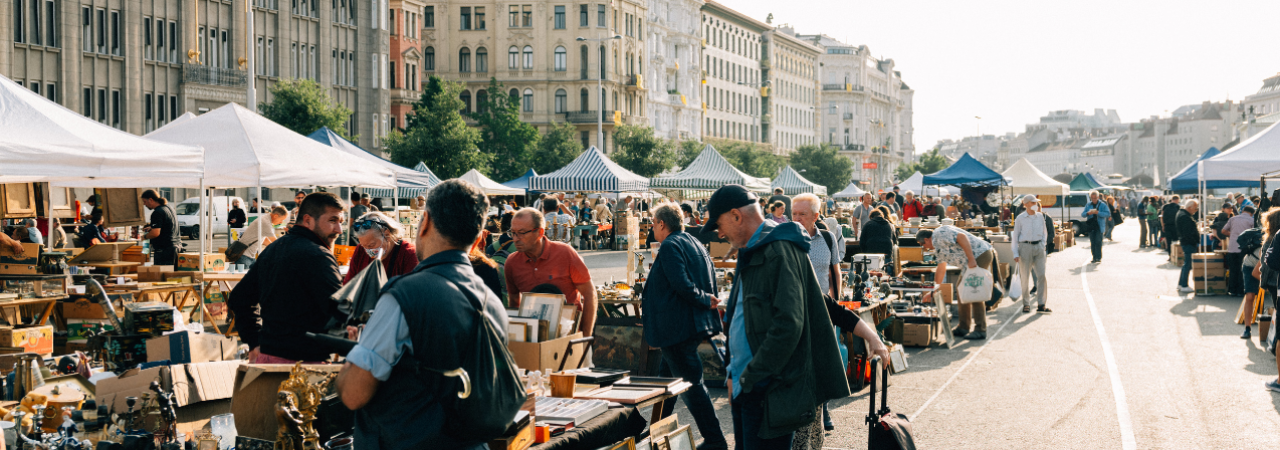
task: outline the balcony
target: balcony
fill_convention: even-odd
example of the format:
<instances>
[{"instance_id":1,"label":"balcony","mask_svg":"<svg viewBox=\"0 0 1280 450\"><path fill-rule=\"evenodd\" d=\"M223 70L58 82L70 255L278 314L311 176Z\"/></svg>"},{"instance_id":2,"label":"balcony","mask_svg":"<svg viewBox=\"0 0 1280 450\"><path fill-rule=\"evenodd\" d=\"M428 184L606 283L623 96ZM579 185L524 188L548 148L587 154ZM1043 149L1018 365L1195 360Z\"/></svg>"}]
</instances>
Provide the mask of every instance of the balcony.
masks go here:
<instances>
[{"instance_id":1,"label":"balcony","mask_svg":"<svg viewBox=\"0 0 1280 450\"><path fill-rule=\"evenodd\" d=\"M587 111L578 111L565 113L567 122L577 124L595 124L601 118L596 110L589 110ZM614 114L614 110L605 110L603 113L603 122L607 125L613 125Z\"/></svg>"},{"instance_id":2,"label":"balcony","mask_svg":"<svg viewBox=\"0 0 1280 450\"><path fill-rule=\"evenodd\" d=\"M855 114L846 112L847 113L843 113L843 120L852 120L854 119L854 115Z\"/></svg>"},{"instance_id":3,"label":"balcony","mask_svg":"<svg viewBox=\"0 0 1280 450\"><path fill-rule=\"evenodd\" d=\"M247 82L247 72L242 70L212 67L211 66L191 64L183 64L182 83L189 83L220 86L237 87L245 87Z\"/></svg>"},{"instance_id":4,"label":"balcony","mask_svg":"<svg viewBox=\"0 0 1280 450\"><path fill-rule=\"evenodd\" d=\"M769 58L763 58L759 61L762 69L767 69L771 68L771 62Z\"/></svg>"},{"instance_id":5,"label":"balcony","mask_svg":"<svg viewBox=\"0 0 1280 450\"><path fill-rule=\"evenodd\" d=\"M675 105L687 105L686 100L684 96L677 91L668 91L668 103Z\"/></svg>"},{"instance_id":6,"label":"balcony","mask_svg":"<svg viewBox=\"0 0 1280 450\"><path fill-rule=\"evenodd\" d=\"M849 151L855 151L860 152L864 150L864 145L858 144L845 144L842 150Z\"/></svg>"},{"instance_id":7,"label":"balcony","mask_svg":"<svg viewBox=\"0 0 1280 450\"><path fill-rule=\"evenodd\" d=\"M420 96L420 92L406 89L392 89L390 92L390 99L393 104L411 104L417 102Z\"/></svg>"},{"instance_id":8,"label":"balcony","mask_svg":"<svg viewBox=\"0 0 1280 450\"><path fill-rule=\"evenodd\" d=\"M762 124L767 124L771 123L771 114L763 114L760 119Z\"/></svg>"},{"instance_id":9,"label":"balcony","mask_svg":"<svg viewBox=\"0 0 1280 450\"><path fill-rule=\"evenodd\" d=\"M865 89L861 86L849 84L840 84L823 84L821 88L825 91L840 91L857 92L861 92Z\"/></svg>"},{"instance_id":10,"label":"balcony","mask_svg":"<svg viewBox=\"0 0 1280 450\"><path fill-rule=\"evenodd\" d=\"M645 90L643 83L643 79L642 75L638 74L633 74L626 77L626 87L628 91L641 91Z\"/></svg>"}]
</instances>

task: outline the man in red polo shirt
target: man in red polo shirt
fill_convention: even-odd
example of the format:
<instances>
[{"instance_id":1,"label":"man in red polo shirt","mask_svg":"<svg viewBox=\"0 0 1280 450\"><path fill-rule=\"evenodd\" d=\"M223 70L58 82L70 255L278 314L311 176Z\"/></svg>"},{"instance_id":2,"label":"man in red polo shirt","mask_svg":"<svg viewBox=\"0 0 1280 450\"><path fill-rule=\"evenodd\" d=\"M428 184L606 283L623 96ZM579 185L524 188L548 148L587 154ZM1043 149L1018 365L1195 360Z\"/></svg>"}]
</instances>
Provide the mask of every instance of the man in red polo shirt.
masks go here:
<instances>
[{"instance_id":1,"label":"man in red polo shirt","mask_svg":"<svg viewBox=\"0 0 1280 450\"><path fill-rule=\"evenodd\" d=\"M566 296L566 301L580 306L582 313L579 327L584 336L591 336L594 326L597 304L597 299L590 275L581 257L567 244L551 241L545 238L545 221L542 213L532 208L522 208L515 213L508 234L515 244L517 252L507 258L504 269L510 305L518 305L521 292L532 292L538 285L549 284L555 286Z\"/></svg>"}]
</instances>

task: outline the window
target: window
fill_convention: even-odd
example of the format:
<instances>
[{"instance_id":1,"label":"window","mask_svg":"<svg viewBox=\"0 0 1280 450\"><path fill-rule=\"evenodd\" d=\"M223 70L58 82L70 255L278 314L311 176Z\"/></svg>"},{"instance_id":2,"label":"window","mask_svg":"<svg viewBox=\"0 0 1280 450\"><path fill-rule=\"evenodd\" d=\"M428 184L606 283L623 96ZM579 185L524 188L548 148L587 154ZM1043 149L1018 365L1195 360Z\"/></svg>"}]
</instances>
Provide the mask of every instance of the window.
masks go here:
<instances>
[{"instance_id":1,"label":"window","mask_svg":"<svg viewBox=\"0 0 1280 450\"><path fill-rule=\"evenodd\" d=\"M170 120L174 120L178 117L177 96L169 96L170 102Z\"/></svg>"},{"instance_id":2,"label":"window","mask_svg":"<svg viewBox=\"0 0 1280 450\"><path fill-rule=\"evenodd\" d=\"M24 26L25 20L24 4L25 0L14 0L13 3L14 33L14 43L26 43Z\"/></svg>"},{"instance_id":3,"label":"window","mask_svg":"<svg viewBox=\"0 0 1280 450\"><path fill-rule=\"evenodd\" d=\"M150 17L143 17L144 59L148 60L153 59L152 20Z\"/></svg>"},{"instance_id":4,"label":"window","mask_svg":"<svg viewBox=\"0 0 1280 450\"><path fill-rule=\"evenodd\" d=\"M509 90L508 97L508 101L517 103L520 102L520 95L518 90L513 88Z\"/></svg>"},{"instance_id":5,"label":"window","mask_svg":"<svg viewBox=\"0 0 1280 450\"><path fill-rule=\"evenodd\" d=\"M371 72L373 84L372 89L379 89L379 82L380 78L378 75L378 54L371 54Z\"/></svg>"},{"instance_id":6,"label":"window","mask_svg":"<svg viewBox=\"0 0 1280 450\"><path fill-rule=\"evenodd\" d=\"M508 66L510 70L514 70L518 69L519 65L519 52L517 47L511 46L508 52Z\"/></svg>"},{"instance_id":7,"label":"window","mask_svg":"<svg viewBox=\"0 0 1280 450\"><path fill-rule=\"evenodd\" d=\"M389 34L392 35L397 35L399 27L395 15L395 10L389 10L390 22L391 26Z\"/></svg>"},{"instance_id":8,"label":"window","mask_svg":"<svg viewBox=\"0 0 1280 450\"><path fill-rule=\"evenodd\" d=\"M606 14L606 6L602 4L597 5L597 27L607 27L606 23L607 19Z\"/></svg>"},{"instance_id":9,"label":"window","mask_svg":"<svg viewBox=\"0 0 1280 450\"><path fill-rule=\"evenodd\" d=\"M308 56L309 63L308 68L308 77L313 79L313 80L317 78L318 68L318 63L316 57L316 50L315 46L310 46ZM228 65L223 67L229 67Z\"/></svg>"},{"instance_id":10,"label":"window","mask_svg":"<svg viewBox=\"0 0 1280 450\"><path fill-rule=\"evenodd\" d=\"M42 45L42 34L41 27L42 23L41 18L41 11L40 0L31 0L31 4L30 8L31 14L31 33L32 43L36 45ZM38 92L38 85L36 91Z\"/></svg>"},{"instance_id":11,"label":"window","mask_svg":"<svg viewBox=\"0 0 1280 450\"><path fill-rule=\"evenodd\" d=\"M486 29L485 11L485 7L474 7L475 19L475 29L480 30Z\"/></svg>"},{"instance_id":12,"label":"window","mask_svg":"<svg viewBox=\"0 0 1280 450\"><path fill-rule=\"evenodd\" d=\"M266 48L267 50L265 74L271 76L277 76L275 65L276 61L276 55L274 45L274 39L268 38L266 42Z\"/></svg>"},{"instance_id":13,"label":"window","mask_svg":"<svg viewBox=\"0 0 1280 450\"><path fill-rule=\"evenodd\" d=\"M419 89L418 76L418 64L405 64L406 73L405 76L406 84L406 88L413 91L417 91Z\"/></svg>"},{"instance_id":14,"label":"window","mask_svg":"<svg viewBox=\"0 0 1280 450\"><path fill-rule=\"evenodd\" d=\"M554 70L559 72L563 72L567 70L567 54L566 49L562 46L557 46L555 50L554 57Z\"/></svg>"},{"instance_id":15,"label":"window","mask_svg":"<svg viewBox=\"0 0 1280 450\"><path fill-rule=\"evenodd\" d=\"M153 116L153 105L152 103L153 95L148 93L144 95L144 123L146 131L151 131L154 129Z\"/></svg>"},{"instance_id":16,"label":"window","mask_svg":"<svg viewBox=\"0 0 1280 450\"><path fill-rule=\"evenodd\" d=\"M424 52L424 70L429 71L435 71L435 52L434 47L427 47Z\"/></svg>"},{"instance_id":17,"label":"window","mask_svg":"<svg viewBox=\"0 0 1280 450\"><path fill-rule=\"evenodd\" d=\"M581 136L582 146L584 149L590 146L590 131L582 131Z\"/></svg>"},{"instance_id":18,"label":"window","mask_svg":"<svg viewBox=\"0 0 1280 450\"><path fill-rule=\"evenodd\" d=\"M87 87L82 89L82 97L81 101L82 105L82 113L85 117L92 118L92 89Z\"/></svg>"},{"instance_id":19,"label":"window","mask_svg":"<svg viewBox=\"0 0 1280 450\"><path fill-rule=\"evenodd\" d=\"M522 27L528 28L533 26L532 11L532 5L522 5Z\"/></svg>"},{"instance_id":20,"label":"window","mask_svg":"<svg viewBox=\"0 0 1280 450\"><path fill-rule=\"evenodd\" d=\"M96 24L97 28L96 37L96 41L98 53L106 53L106 24L105 11L102 9L95 9L96 19ZM101 96L105 99L105 93Z\"/></svg>"},{"instance_id":21,"label":"window","mask_svg":"<svg viewBox=\"0 0 1280 450\"><path fill-rule=\"evenodd\" d=\"M434 28L434 6L426 6L424 10L424 28Z\"/></svg>"},{"instance_id":22,"label":"window","mask_svg":"<svg viewBox=\"0 0 1280 450\"><path fill-rule=\"evenodd\" d=\"M468 30L472 29L471 20L471 7L461 7L460 28L462 30Z\"/></svg>"},{"instance_id":23,"label":"window","mask_svg":"<svg viewBox=\"0 0 1280 450\"><path fill-rule=\"evenodd\" d=\"M487 90L482 89L477 91L476 98L476 106L475 108L478 113L483 113L487 111Z\"/></svg>"},{"instance_id":24,"label":"window","mask_svg":"<svg viewBox=\"0 0 1280 450\"><path fill-rule=\"evenodd\" d=\"M599 76L601 80L606 79L607 50L605 46L601 45L599 48Z\"/></svg>"},{"instance_id":25,"label":"window","mask_svg":"<svg viewBox=\"0 0 1280 450\"><path fill-rule=\"evenodd\" d=\"M381 72L382 80L382 86L384 86L384 89L389 89L388 84L388 73L387 69L388 65L388 54L381 54L381 64L377 66ZM376 55L375 58L376 61Z\"/></svg>"},{"instance_id":26,"label":"window","mask_svg":"<svg viewBox=\"0 0 1280 450\"><path fill-rule=\"evenodd\" d=\"M580 48L580 79L584 80L588 80L589 55L588 46L583 44Z\"/></svg>"},{"instance_id":27,"label":"window","mask_svg":"<svg viewBox=\"0 0 1280 450\"><path fill-rule=\"evenodd\" d=\"M565 29L565 6L554 6L554 29Z\"/></svg>"},{"instance_id":28,"label":"window","mask_svg":"<svg viewBox=\"0 0 1280 450\"><path fill-rule=\"evenodd\" d=\"M56 92L57 94L56 85L53 83L47 83L45 91L45 97L51 101L56 103L58 102Z\"/></svg>"},{"instance_id":29,"label":"window","mask_svg":"<svg viewBox=\"0 0 1280 450\"><path fill-rule=\"evenodd\" d=\"M155 25L157 49L155 55L155 59L161 61L167 61L167 54L165 38L165 30L164 21L160 19L155 19Z\"/></svg>"},{"instance_id":30,"label":"window","mask_svg":"<svg viewBox=\"0 0 1280 450\"><path fill-rule=\"evenodd\" d=\"M335 49L333 58L334 72L334 80L337 85L346 85L346 81L345 76L346 72L345 68L346 62L346 56L345 52L337 52Z\"/></svg>"},{"instance_id":31,"label":"window","mask_svg":"<svg viewBox=\"0 0 1280 450\"><path fill-rule=\"evenodd\" d=\"M459 52L459 72L471 72L471 63L470 59L471 55L469 48L462 48Z\"/></svg>"},{"instance_id":32,"label":"window","mask_svg":"<svg viewBox=\"0 0 1280 450\"><path fill-rule=\"evenodd\" d=\"M471 114L471 95L469 91L463 90L460 94L460 99L464 105L462 112L464 114Z\"/></svg>"},{"instance_id":33,"label":"window","mask_svg":"<svg viewBox=\"0 0 1280 450\"><path fill-rule=\"evenodd\" d=\"M290 57L292 62L290 71L291 77L296 78L298 77L298 69L299 67L297 55L297 44L293 43L291 46L291 53Z\"/></svg>"},{"instance_id":34,"label":"window","mask_svg":"<svg viewBox=\"0 0 1280 450\"><path fill-rule=\"evenodd\" d=\"M580 92L580 112L586 112L590 110L589 101L589 92L586 88L582 88Z\"/></svg>"},{"instance_id":35,"label":"window","mask_svg":"<svg viewBox=\"0 0 1280 450\"><path fill-rule=\"evenodd\" d=\"M509 5L509 12L508 23L509 28L514 28L519 27L519 5Z\"/></svg>"},{"instance_id":36,"label":"window","mask_svg":"<svg viewBox=\"0 0 1280 450\"><path fill-rule=\"evenodd\" d=\"M525 46L523 50L523 69L533 69L533 48L530 46Z\"/></svg>"},{"instance_id":37,"label":"window","mask_svg":"<svg viewBox=\"0 0 1280 450\"><path fill-rule=\"evenodd\" d=\"M157 118L157 125L162 125L167 122L166 106L165 95L162 94L157 96L157 109L158 113Z\"/></svg>"},{"instance_id":38,"label":"window","mask_svg":"<svg viewBox=\"0 0 1280 450\"><path fill-rule=\"evenodd\" d=\"M567 92L563 89L558 89L555 94L555 113L567 113Z\"/></svg>"},{"instance_id":39,"label":"window","mask_svg":"<svg viewBox=\"0 0 1280 450\"><path fill-rule=\"evenodd\" d=\"M533 93L532 89L525 88L523 95L523 112L533 112Z\"/></svg>"},{"instance_id":40,"label":"window","mask_svg":"<svg viewBox=\"0 0 1280 450\"><path fill-rule=\"evenodd\" d=\"M589 5L584 4L579 6L580 18L580 27L585 27L589 26Z\"/></svg>"},{"instance_id":41,"label":"window","mask_svg":"<svg viewBox=\"0 0 1280 450\"><path fill-rule=\"evenodd\" d=\"M265 58L264 49L264 45L265 39L260 36L256 38L255 55L255 74L260 75L264 74L264 62ZM333 54L334 60L333 64L336 68L336 50ZM336 79L336 74L334 78Z\"/></svg>"},{"instance_id":42,"label":"window","mask_svg":"<svg viewBox=\"0 0 1280 450\"><path fill-rule=\"evenodd\" d=\"M59 17L55 12L55 5L53 0L45 0L45 6L44 17L46 22L45 25L45 29L46 37L44 45L51 47L58 47L58 40L57 25Z\"/></svg>"},{"instance_id":43,"label":"window","mask_svg":"<svg viewBox=\"0 0 1280 450\"><path fill-rule=\"evenodd\" d=\"M178 56L177 21L169 21L169 34L170 62L179 63L180 61ZM113 54L119 54L118 40L113 36ZM113 23L115 24L114 28L118 29L119 22L117 13L113 11Z\"/></svg>"},{"instance_id":44,"label":"window","mask_svg":"<svg viewBox=\"0 0 1280 450\"><path fill-rule=\"evenodd\" d=\"M82 15L81 22L82 30L81 34L82 40L82 51L87 52L91 52L93 48L92 45L92 18L91 9L87 6L82 8ZM21 22L17 19L19 12L15 9L15 30L20 30ZM18 0L14 5L20 8L21 0ZM15 36L15 42L22 42L19 36ZM113 23L119 23L114 20Z\"/></svg>"},{"instance_id":45,"label":"window","mask_svg":"<svg viewBox=\"0 0 1280 450\"><path fill-rule=\"evenodd\" d=\"M487 50L483 47L481 47L476 50L476 72L484 73L488 72L487 55L488 57Z\"/></svg>"},{"instance_id":46,"label":"window","mask_svg":"<svg viewBox=\"0 0 1280 450\"><path fill-rule=\"evenodd\" d=\"M121 110L122 108L121 95L119 90L112 90L111 94L112 96L112 106L111 104L112 113L110 122L112 127L121 128Z\"/></svg>"},{"instance_id":47,"label":"window","mask_svg":"<svg viewBox=\"0 0 1280 450\"><path fill-rule=\"evenodd\" d=\"M395 61L390 61L390 80L388 88L392 89L397 89L399 85L397 83L397 66Z\"/></svg>"}]
</instances>

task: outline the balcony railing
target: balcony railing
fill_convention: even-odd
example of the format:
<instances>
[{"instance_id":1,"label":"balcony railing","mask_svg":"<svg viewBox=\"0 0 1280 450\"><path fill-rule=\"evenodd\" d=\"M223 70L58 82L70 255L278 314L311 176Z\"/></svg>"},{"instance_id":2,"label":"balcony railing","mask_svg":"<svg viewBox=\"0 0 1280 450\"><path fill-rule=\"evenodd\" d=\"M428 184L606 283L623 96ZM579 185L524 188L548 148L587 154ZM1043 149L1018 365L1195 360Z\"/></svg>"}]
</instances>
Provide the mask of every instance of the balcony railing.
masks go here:
<instances>
[{"instance_id":1,"label":"balcony railing","mask_svg":"<svg viewBox=\"0 0 1280 450\"><path fill-rule=\"evenodd\" d=\"M835 84L823 84L823 91L845 91L860 92L864 90L862 86L847 84Z\"/></svg>"},{"instance_id":2,"label":"balcony railing","mask_svg":"<svg viewBox=\"0 0 1280 450\"><path fill-rule=\"evenodd\" d=\"M628 89L633 90L644 90L643 80L643 76L639 74L633 74L626 77L626 85Z\"/></svg>"},{"instance_id":3,"label":"balcony railing","mask_svg":"<svg viewBox=\"0 0 1280 450\"><path fill-rule=\"evenodd\" d=\"M669 91L668 95L668 99L669 103L675 105L677 104L682 105L686 103L681 93L674 91Z\"/></svg>"},{"instance_id":4,"label":"balcony railing","mask_svg":"<svg viewBox=\"0 0 1280 450\"><path fill-rule=\"evenodd\" d=\"M580 124L594 124L601 119L596 110L590 110L586 111L566 112L566 119L569 123ZM614 118L614 110L605 110L602 115L604 124L612 125Z\"/></svg>"},{"instance_id":5,"label":"balcony railing","mask_svg":"<svg viewBox=\"0 0 1280 450\"><path fill-rule=\"evenodd\" d=\"M855 114L846 112L846 113L843 114L843 120L852 120L854 117L854 115Z\"/></svg>"},{"instance_id":6,"label":"balcony railing","mask_svg":"<svg viewBox=\"0 0 1280 450\"><path fill-rule=\"evenodd\" d=\"M182 81L185 83L190 83L234 87L242 87L246 86L247 80L247 72L237 69L221 68L204 65L188 64L183 64Z\"/></svg>"},{"instance_id":7,"label":"balcony railing","mask_svg":"<svg viewBox=\"0 0 1280 450\"><path fill-rule=\"evenodd\" d=\"M844 150L849 151L863 151L864 149L864 145L858 144L845 144L844 149Z\"/></svg>"}]
</instances>

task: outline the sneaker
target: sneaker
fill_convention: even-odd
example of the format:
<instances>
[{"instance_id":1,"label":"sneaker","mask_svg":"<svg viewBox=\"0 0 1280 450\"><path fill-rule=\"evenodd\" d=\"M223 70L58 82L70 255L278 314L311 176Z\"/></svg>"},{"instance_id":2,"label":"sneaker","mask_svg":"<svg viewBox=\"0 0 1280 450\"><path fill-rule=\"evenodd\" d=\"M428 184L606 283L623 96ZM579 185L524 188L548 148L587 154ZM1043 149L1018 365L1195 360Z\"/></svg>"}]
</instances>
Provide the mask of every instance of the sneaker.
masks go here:
<instances>
[{"instance_id":1,"label":"sneaker","mask_svg":"<svg viewBox=\"0 0 1280 450\"><path fill-rule=\"evenodd\" d=\"M836 430L834 424L830 423L825 423L824 426L824 430L828 432Z\"/></svg>"},{"instance_id":2,"label":"sneaker","mask_svg":"<svg viewBox=\"0 0 1280 450\"><path fill-rule=\"evenodd\" d=\"M1179 293L1192 293L1196 291L1193 288L1185 286L1181 286L1177 289Z\"/></svg>"},{"instance_id":3,"label":"sneaker","mask_svg":"<svg viewBox=\"0 0 1280 450\"><path fill-rule=\"evenodd\" d=\"M1272 380L1267 382L1264 386L1269 390L1273 391L1280 392L1280 384L1276 380Z\"/></svg>"},{"instance_id":4,"label":"sneaker","mask_svg":"<svg viewBox=\"0 0 1280 450\"><path fill-rule=\"evenodd\" d=\"M1045 306L1040 306L1036 309L1038 313L1052 313L1051 309Z\"/></svg>"},{"instance_id":5,"label":"sneaker","mask_svg":"<svg viewBox=\"0 0 1280 450\"><path fill-rule=\"evenodd\" d=\"M1025 313L1030 313L1031 311L1031 309L1029 305L1024 305L1022 309L1022 312Z\"/></svg>"},{"instance_id":6,"label":"sneaker","mask_svg":"<svg viewBox=\"0 0 1280 450\"><path fill-rule=\"evenodd\" d=\"M959 337L963 337L969 334L969 332L967 329L957 328L952 331L953 336Z\"/></svg>"},{"instance_id":7,"label":"sneaker","mask_svg":"<svg viewBox=\"0 0 1280 450\"><path fill-rule=\"evenodd\" d=\"M1251 339L1251 327L1247 326L1246 326L1242 335L1241 334L1241 339L1247 339L1245 340Z\"/></svg>"},{"instance_id":8,"label":"sneaker","mask_svg":"<svg viewBox=\"0 0 1280 450\"><path fill-rule=\"evenodd\" d=\"M965 336L965 339L972 340L984 340L986 337L986 333L983 331L975 331Z\"/></svg>"}]
</instances>

